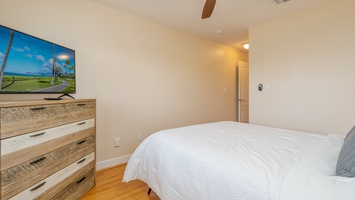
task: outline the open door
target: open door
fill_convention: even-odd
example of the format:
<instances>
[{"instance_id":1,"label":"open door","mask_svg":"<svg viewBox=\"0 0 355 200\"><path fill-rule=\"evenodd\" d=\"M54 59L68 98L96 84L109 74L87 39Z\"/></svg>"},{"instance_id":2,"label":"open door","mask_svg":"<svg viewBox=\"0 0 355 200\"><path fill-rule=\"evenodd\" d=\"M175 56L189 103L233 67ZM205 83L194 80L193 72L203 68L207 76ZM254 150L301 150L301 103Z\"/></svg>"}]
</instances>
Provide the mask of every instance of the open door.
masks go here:
<instances>
[{"instance_id":1,"label":"open door","mask_svg":"<svg viewBox=\"0 0 355 200\"><path fill-rule=\"evenodd\" d=\"M248 63L240 61L239 60L238 67L238 121L244 123L249 123L249 68Z\"/></svg>"}]
</instances>

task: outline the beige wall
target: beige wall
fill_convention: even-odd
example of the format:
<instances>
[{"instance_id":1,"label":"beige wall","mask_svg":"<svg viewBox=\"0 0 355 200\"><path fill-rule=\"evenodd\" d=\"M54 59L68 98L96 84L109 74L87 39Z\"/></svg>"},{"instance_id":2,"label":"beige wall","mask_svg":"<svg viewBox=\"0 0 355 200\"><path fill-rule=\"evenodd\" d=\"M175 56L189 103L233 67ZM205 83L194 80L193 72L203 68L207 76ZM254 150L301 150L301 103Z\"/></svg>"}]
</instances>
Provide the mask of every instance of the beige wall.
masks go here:
<instances>
[{"instance_id":1,"label":"beige wall","mask_svg":"<svg viewBox=\"0 0 355 200\"><path fill-rule=\"evenodd\" d=\"M253 123L300 130L321 133L329 133L346 134L355 123L355 0L334 0L329 3L320 7L269 22L250 28L249 33L249 39L251 44L250 57L250 122ZM257 88L258 83L269 84L271 90L259 92Z\"/></svg>"},{"instance_id":2,"label":"beige wall","mask_svg":"<svg viewBox=\"0 0 355 200\"><path fill-rule=\"evenodd\" d=\"M236 86L236 66L239 60L247 61L247 54L226 46L212 42L124 13L114 10L86 0L62 0L58 1L38 0L0 0L0 18L1 24L50 41L76 50L77 81L77 91L76 98L97 98L97 156L98 162L131 154L138 145L137 134L142 132L144 137L158 130L192 124L224 120L236 120L236 98L235 94ZM40 99L48 95L0 95L0 100L33 99ZM113 140L116 136L121 138L121 147L113 148ZM228 89L225 94L224 88Z\"/></svg>"}]
</instances>

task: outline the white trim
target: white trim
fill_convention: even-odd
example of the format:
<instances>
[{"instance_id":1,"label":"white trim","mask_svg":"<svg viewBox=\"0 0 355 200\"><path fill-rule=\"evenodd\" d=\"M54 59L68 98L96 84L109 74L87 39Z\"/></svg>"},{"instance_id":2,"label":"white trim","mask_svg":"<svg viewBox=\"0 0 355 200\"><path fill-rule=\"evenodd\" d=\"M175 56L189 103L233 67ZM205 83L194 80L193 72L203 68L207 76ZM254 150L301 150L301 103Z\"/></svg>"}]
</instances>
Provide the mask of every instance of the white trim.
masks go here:
<instances>
[{"instance_id":1,"label":"white trim","mask_svg":"<svg viewBox=\"0 0 355 200\"><path fill-rule=\"evenodd\" d=\"M117 157L112 159L101 161L96 163L96 170L99 170L111 167L125 163L127 163L129 159L132 154L128 154L130 155L120 156L122 157Z\"/></svg>"}]
</instances>

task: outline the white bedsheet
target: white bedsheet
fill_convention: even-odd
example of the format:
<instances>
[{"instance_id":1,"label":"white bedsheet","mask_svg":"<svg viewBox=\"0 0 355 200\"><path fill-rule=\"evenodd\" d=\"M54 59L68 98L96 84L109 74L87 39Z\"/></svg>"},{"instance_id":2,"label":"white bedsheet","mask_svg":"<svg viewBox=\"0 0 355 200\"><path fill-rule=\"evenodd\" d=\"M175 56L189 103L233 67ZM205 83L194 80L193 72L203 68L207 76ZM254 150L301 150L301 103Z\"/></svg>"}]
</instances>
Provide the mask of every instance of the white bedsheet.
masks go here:
<instances>
[{"instance_id":1,"label":"white bedsheet","mask_svg":"<svg viewBox=\"0 0 355 200\"><path fill-rule=\"evenodd\" d=\"M146 182L158 195L163 200L275 200L279 199L281 187L285 178L289 171L319 147L325 141L326 135L313 134L233 122L216 122L167 130L158 132L145 139L132 155L127 165L123 180L125 182L136 179Z\"/></svg>"}]
</instances>

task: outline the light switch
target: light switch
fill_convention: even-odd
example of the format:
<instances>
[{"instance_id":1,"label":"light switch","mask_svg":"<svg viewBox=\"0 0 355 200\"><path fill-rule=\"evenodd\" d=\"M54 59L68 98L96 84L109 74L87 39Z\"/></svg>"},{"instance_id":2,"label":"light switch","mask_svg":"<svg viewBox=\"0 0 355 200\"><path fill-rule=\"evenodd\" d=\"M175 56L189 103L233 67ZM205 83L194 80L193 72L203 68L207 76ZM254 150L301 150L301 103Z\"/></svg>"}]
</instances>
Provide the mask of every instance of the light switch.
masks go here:
<instances>
[{"instance_id":1,"label":"light switch","mask_svg":"<svg viewBox=\"0 0 355 200\"><path fill-rule=\"evenodd\" d=\"M265 90L268 91L270 90L270 85L269 84L265 84Z\"/></svg>"}]
</instances>

